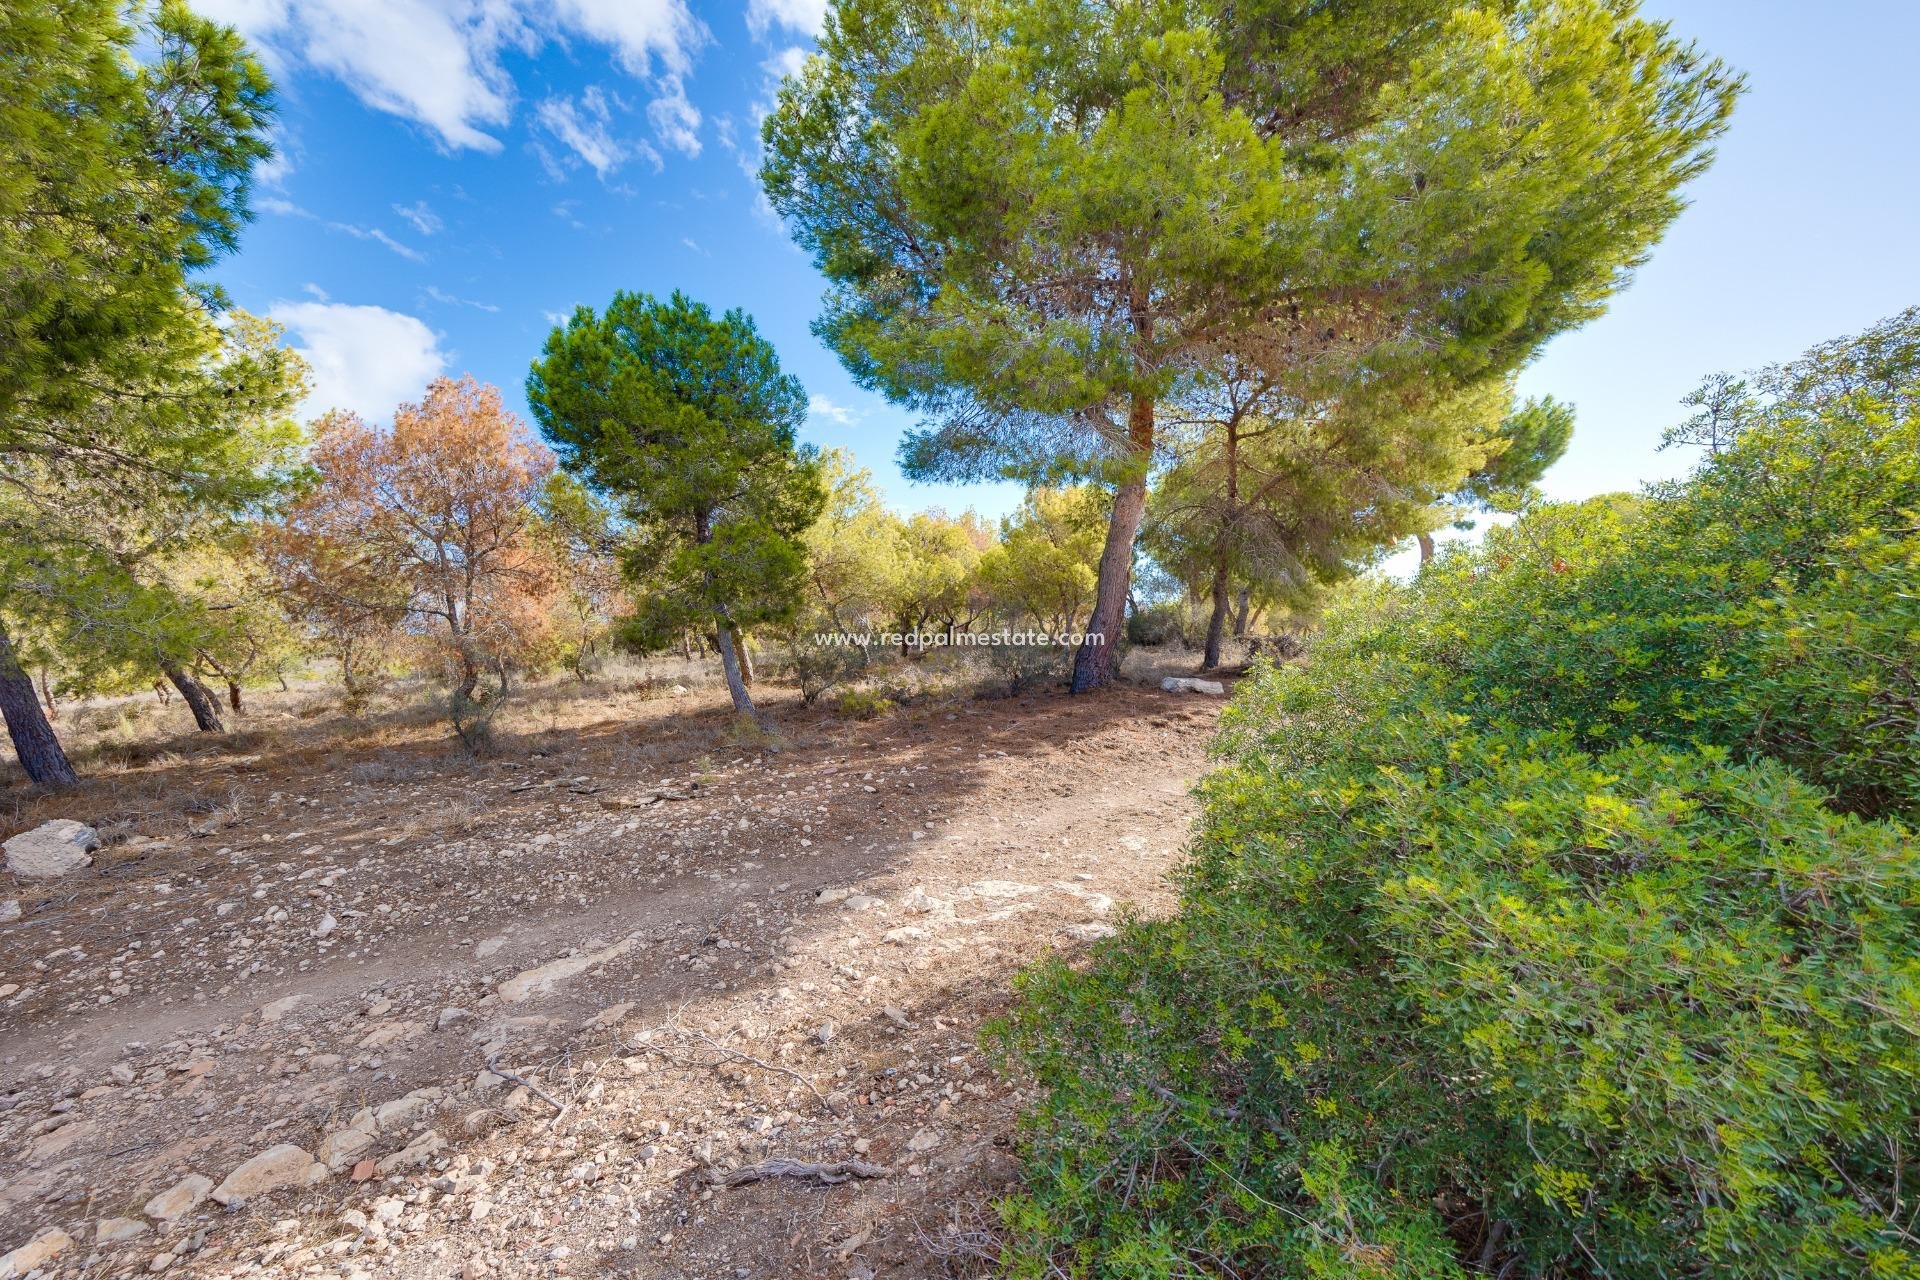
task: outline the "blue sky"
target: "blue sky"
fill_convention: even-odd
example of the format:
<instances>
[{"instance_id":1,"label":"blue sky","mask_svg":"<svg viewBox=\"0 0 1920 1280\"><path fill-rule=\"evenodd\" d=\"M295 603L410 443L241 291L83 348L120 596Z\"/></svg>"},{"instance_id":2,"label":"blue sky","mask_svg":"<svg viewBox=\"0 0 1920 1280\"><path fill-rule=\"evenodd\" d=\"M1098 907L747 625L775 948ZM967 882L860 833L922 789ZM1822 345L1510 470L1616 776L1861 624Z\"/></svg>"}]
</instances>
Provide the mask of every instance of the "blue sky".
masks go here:
<instances>
[{"instance_id":1,"label":"blue sky","mask_svg":"<svg viewBox=\"0 0 1920 1280\"><path fill-rule=\"evenodd\" d=\"M381 421L437 372L468 373L506 388L512 404L549 325L578 302L599 306L617 288L685 292L716 307L746 307L814 397L808 439L852 448L896 506L1008 510L1019 495L1011 486L923 486L900 477L892 453L909 416L857 388L809 332L822 283L761 202L752 175L757 128L780 74L809 48L826 0L755 0L722 6L676 0L199 0L201 10L241 27L264 52L282 89L282 152L258 194L259 218L218 276L242 306L278 317L317 367L316 405L339 404ZM1690 190L1692 205L1606 317L1555 341L1522 379L1522 390L1572 400L1579 413L1574 445L1544 483L1553 497L1581 497L1676 473L1690 460L1655 450L1661 430L1683 414L1676 402L1708 372L1767 363L1920 301L1920 80L1910 68L1920 37L1920 5L1864 0L1817 6L1780 0L1649 0L1644 7L1746 72L1751 86L1713 169Z\"/></svg>"}]
</instances>

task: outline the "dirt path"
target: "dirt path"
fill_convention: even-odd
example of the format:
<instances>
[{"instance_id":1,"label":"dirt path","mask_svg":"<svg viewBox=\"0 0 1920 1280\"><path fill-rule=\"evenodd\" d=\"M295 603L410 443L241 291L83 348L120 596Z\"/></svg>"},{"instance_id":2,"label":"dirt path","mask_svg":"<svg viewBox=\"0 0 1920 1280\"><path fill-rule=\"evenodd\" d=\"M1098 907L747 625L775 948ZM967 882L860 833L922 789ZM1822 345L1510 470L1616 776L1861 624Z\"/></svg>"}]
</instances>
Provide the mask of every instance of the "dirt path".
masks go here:
<instances>
[{"instance_id":1,"label":"dirt path","mask_svg":"<svg viewBox=\"0 0 1920 1280\"><path fill-rule=\"evenodd\" d=\"M1004 1006L1011 974L1050 947L1079 949L1108 930L1120 903L1164 907L1163 875L1182 848L1217 702L1128 689L1105 697L927 705L863 725L785 708L780 751L735 744L715 699L698 695L537 743L522 755L449 773L443 757L322 753L177 763L175 784L205 798L180 825L112 845L85 876L21 894L23 917L0 932L0 1248L57 1226L74 1238L46 1274L425 1276L934 1276L962 1271L979 1208L1008 1177L1012 1097L978 1050L978 1026ZM192 1173L218 1184L246 1159L283 1143L289 1186L157 1223L142 1207ZM833 1185L783 1175L728 1188L726 1176L774 1157L887 1170ZM111 818L112 796L92 794L83 819Z\"/></svg>"}]
</instances>

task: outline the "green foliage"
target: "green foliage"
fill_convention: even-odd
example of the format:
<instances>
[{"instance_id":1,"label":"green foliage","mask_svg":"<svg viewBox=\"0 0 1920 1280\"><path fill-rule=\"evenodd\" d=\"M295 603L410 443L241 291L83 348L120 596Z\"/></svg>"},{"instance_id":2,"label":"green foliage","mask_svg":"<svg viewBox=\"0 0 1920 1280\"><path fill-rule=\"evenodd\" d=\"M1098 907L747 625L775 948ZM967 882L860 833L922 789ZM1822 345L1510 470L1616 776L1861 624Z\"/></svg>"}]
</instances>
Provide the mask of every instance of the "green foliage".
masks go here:
<instances>
[{"instance_id":1,"label":"green foliage","mask_svg":"<svg viewBox=\"0 0 1920 1280\"><path fill-rule=\"evenodd\" d=\"M198 325L209 290L195 300L187 276L237 244L253 165L270 155L271 84L233 31L197 17L179 0L129 8L108 0L48 0L0 8L0 263L0 453L28 452L75 467L113 471L190 459L204 427L149 392L206 347ZM147 433L128 437L90 417L105 398L148 397Z\"/></svg>"},{"instance_id":2,"label":"green foliage","mask_svg":"<svg viewBox=\"0 0 1920 1280\"><path fill-rule=\"evenodd\" d=\"M1158 646L1185 639L1185 631L1188 620L1188 609L1182 601L1158 601L1130 611L1127 620L1127 641L1135 645Z\"/></svg>"},{"instance_id":3,"label":"green foliage","mask_svg":"<svg viewBox=\"0 0 1920 1280\"><path fill-rule=\"evenodd\" d=\"M1109 495L1094 485L1060 489L1038 488L1029 491L1016 512L1003 520L1000 540L981 557L979 567L980 582L1005 622L1046 629L1055 634L1071 631L1084 620L1093 597Z\"/></svg>"},{"instance_id":4,"label":"green foliage","mask_svg":"<svg viewBox=\"0 0 1920 1280\"><path fill-rule=\"evenodd\" d=\"M1525 1276L1800 1277L1920 1275L1908 1190L1920 1174L1920 842L1901 817L1914 808L1920 547L1911 380L1891 358L1912 315L1753 379L1766 390L1720 418L1698 474L1645 495L1542 508L1428 569L1412 588L1358 582L1330 614L1307 666L1263 669L1230 707L1179 914L1102 943L1085 973L1057 962L1029 974L997 1041L1043 1088L1025 1124L1027 1190L1005 1205L1011 1268L1019 1275L1168 1276L1199 1273L1437 1277L1478 1269Z\"/></svg>"},{"instance_id":5,"label":"green foliage","mask_svg":"<svg viewBox=\"0 0 1920 1280\"><path fill-rule=\"evenodd\" d=\"M1595 748L1634 739L1721 744L1744 757L1776 756L1835 792L1843 806L1871 813L1920 805L1920 738L1912 675L1920 640L1911 626L1912 557L1920 522L1920 309L1754 377L1765 395L1734 411L1721 404L1718 448L1693 480L1653 490L1645 500L1599 499L1580 507L1549 509L1509 530L1493 530L1480 552L1445 558L1427 571L1434 580L1406 609L1431 612L1432 626L1385 621L1374 639L1402 650L1410 671L1478 718L1565 729Z\"/></svg>"},{"instance_id":6,"label":"green foliage","mask_svg":"<svg viewBox=\"0 0 1920 1280\"><path fill-rule=\"evenodd\" d=\"M637 609L620 632L629 643L647 649L666 648L690 626L711 633L790 620L805 588L806 556L800 537L826 503L817 461L794 437L807 408L799 380L781 373L774 351L739 309L720 316L677 293L666 302L620 291L602 315L580 306L566 325L552 331L526 385L535 416L568 471L620 501L632 534L624 558ZM735 672L728 674L736 702L744 710L751 706Z\"/></svg>"},{"instance_id":7,"label":"green foliage","mask_svg":"<svg viewBox=\"0 0 1920 1280\"><path fill-rule=\"evenodd\" d=\"M1281 0L842 0L828 17L817 54L786 84L764 126L766 195L831 285L816 330L860 382L927 415L902 443L902 465L917 478L1017 477L1035 485L1090 479L1113 487L1108 556L1091 632L1118 636L1147 476L1160 459L1157 407L1218 367L1227 334L1260 370L1306 394L1361 390L1382 409L1428 406L1513 371L1553 335L1597 314L1679 212L1681 186L1704 168L1739 90L1737 78L1622 2L1579 0L1454 5L1446 0L1357 0L1333 5ZM1110 654L1087 646L1076 661L1077 690L1111 681ZM1444 493L1466 479L1464 467L1435 484Z\"/></svg>"}]
</instances>

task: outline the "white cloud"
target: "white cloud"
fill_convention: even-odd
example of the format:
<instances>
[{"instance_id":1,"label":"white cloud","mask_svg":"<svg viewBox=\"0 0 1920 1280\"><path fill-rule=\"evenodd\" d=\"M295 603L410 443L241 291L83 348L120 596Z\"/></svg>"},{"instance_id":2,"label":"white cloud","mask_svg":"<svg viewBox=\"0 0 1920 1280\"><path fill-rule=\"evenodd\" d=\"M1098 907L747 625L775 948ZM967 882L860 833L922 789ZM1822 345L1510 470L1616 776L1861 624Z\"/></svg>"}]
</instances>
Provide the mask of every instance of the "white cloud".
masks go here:
<instances>
[{"instance_id":1,"label":"white cloud","mask_svg":"<svg viewBox=\"0 0 1920 1280\"><path fill-rule=\"evenodd\" d=\"M431 130L446 149L499 150L497 131L511 121L515 90L501 57L509 48L533 52L546 40L578 37L610 48L623 71L655 87L672 131L661 136L684 151L684 131L699 121L682 88L696 53L711 37L685 0L198 0L197 9L236 26L276 64L301 61L342 81L369 106L412 120Z\"/></svg>"},{"instance_id":2,"label":"white cloud","mask_svg":"<svg viewBox=\"0 0 1920 1280\"><path fill-rule=\"evenodd\" d=\"M444 372L448 362L437 335L419 318L371 305L300 301L276 303L268 314L297 337L294 344L312 367L312 386L301 412L310 419L335 408L357 412L370 421L387 421L398 404L419 399L429 381Z\"/></svg>"},{"instance_id":3,"label":"white cloud","mask_svg":"<svg viewBox=\"0 0 1920 1280\"><path fill-rule=\"evenodd\" d=\"M697 156L702 148L698 130L702 120L701 112L687 99L682 81L676 79L671 82L669 90L649 103L647 113L656 133L666 145L689 156Z\"/></svg>"},{"instance_id":4,"label":"white cloud","mask_svg":"<svg viewBox=\"0 0 1920 1280\"><path fill-rule=\"evenodd\" d=\"M809 398L808 413L810 417L826 419L842 425L852 425L859 416L854 410L839 404L824 396L815 394Z\"/></svg>"},{"instance_id":5,"label":"white cloud","mask_svg":"<svg viewBox=\"0 0 1920 1280\"><path fill-rule=\"evenodd\" d=\"M308 282L302 286L304 292L322 302L329 301L330 297L327 291L316 283Z\"/></svg>"},{"instance_id":6,"label":"white cloud","mask_svg":"<svg viewBox=\"0 0 1920 1280\"><path fill-rule=\"evenodd\" d=\"M414 262L425 263L426 257L420 251L397 240L382 230L323 218L299 205L279 197L266 197L259 201L260 208L270 213L320 222L329 229L363 240L379 244L400 256Z\"/></svg>"},{"instance_id":7,"label":"white cloud","mask_svg":"<svg viewBox=\"0 0 1920 1280\"><path fill-rule=\"evenodd\" d=\"M444 228L444 222L427 204L423 199L411 205L392 204L393 211L408 221L421 235L428 236L436 234Z\"/></svg>"},{"instance_id":8,"label":"white cloud","mask_svg":"<svg viewBox=\"0 0 1920 1280\"><path fill-rule=\"evenodd\" d=\"M365 228L352 224L330 221L325 224L330 229L361 239L377 243L409 261L424 263L427 259L421 252L396 240L385 232L376 228Z\"/></svg>"},{"instance_id":9,"label":"white cloud","mask_svg":"<svg viewBox=\"0 0 1920 1280\"><path fill-rule=\"evenodd\" d=\"M646 143L623 141L613 135L611 106L607 95L597 86L588 86L577 101L563 97L549 98L539 104L535 113L535 122L605 180L628 159L637 156L647 159L656 169L661 165L658 153ZM543 148L538 152L554 177L565 176L563 170Z\"/></svg>"},{"instance_id":10,"label":"white cloud","mask_svg":"<svg viewBox=\"0 0 1920 1280\"><path fill-rule=\"evenodd\" d=\"M749 0L746 17L750 31L757 37L764 38L771 29L778 28L804 35L817 37L822 30L828 7L828 0Z\"/></svg>"},{"instance_id":11,"label":"white cloud","mask_svg":"<svg viewBox=\"0 0 1920 1280\"><path fill-rule=\"evenodd\" d=\"M433 285L428 285L423 292L430 299L441 304L463 306L489 313L496 313L501 310L498 305L460 297L449 293Z\"/></svg>"}]
</instances>

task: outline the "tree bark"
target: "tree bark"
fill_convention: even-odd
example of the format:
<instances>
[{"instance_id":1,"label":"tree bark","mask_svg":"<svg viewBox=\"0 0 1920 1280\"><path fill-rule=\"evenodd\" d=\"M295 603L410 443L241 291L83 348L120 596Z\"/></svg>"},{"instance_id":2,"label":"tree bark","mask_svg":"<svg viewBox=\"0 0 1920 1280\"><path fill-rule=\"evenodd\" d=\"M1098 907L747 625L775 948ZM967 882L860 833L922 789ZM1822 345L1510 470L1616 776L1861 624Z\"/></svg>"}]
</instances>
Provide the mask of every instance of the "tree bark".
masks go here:
<instances>
[{"instance_id":1,"label":"tree bark","mask_svg":"<svg viewBox=\"0 0 1920 1280\"><path fill-rule=\"evenodd\" d=\"M1250 610L1250 587L1243 585L1238 593L1236 614L1234 631L1237 636L1245 636L1248 630Z\"/></svg>"},{"instance_id":2,"label":"tree bark","mask_svg":"<svg viewBox=\"0 0 1920 1280\"><path fill-rule=\"evenodd\" d=\"M1213 670L1221 665L1222 642L1229 612L1229 573L1227 565L1223 559L1216 565L1211 584L1211 609L1201 670Z\"/></svg>"},{"instance_id":3,"label":"tree bark","mask_svg":"<svg viewBox=\"0 0 1920 1280\"><path fill-rule=\"evenodd\" d=\"M715 622L712 638L720 655L724 674L735 711L752 717L757 724L761 718L752 701L743 678L733 639L735 628L726 605L714 602ZM698 544L705 545L711 541L710 514L702 510L695 518L695 539ZM705 573L705 583L712 601L713 577L711 571Z\"/></svg>"},{"instance_id":4,"label":"tree bark","mask_svg":"<svg viewBox=\"0 0 1920 1280\"><path fill-rule=\"evenodd\" d=\"M1145 511L1146 475L1154 441L1155 407L1151 395L1141 391L1133 396L1129 414L1129 449L1138 472L1118 487L1100 562L1094 606L1087 627L1087 635L1076 654L1070 691L1079 694L1111 686L1116 674L1116 646L1124 625L1134 546Z\"/></svg>"},{"instance_id":5,"label":"tree bark","mask_svg":"<svg viewBox=\"0 0 1920 1280\"><path fill-rule=\"evenodd\" d=\"M1420 564L1424 566L1431 561L1435 553L1435 543L1431 534L1422 532L1417 535L1420 555Z\"/></svg>"},{"instance_id":6,"label":"tree bark","mask_svg":"<svg viewBox=\"0 0 1920 1280\"><path fill-rule=\"evenodd\" d=\"M19 762L31 781L47 788L65 788L77 785L78 778L45 714L31 679L21 668L9 634L0 624L0 707Z\"/></svg>"},{"instance_id":7,"label":"tree bark","mask_svg":"<svg viewBox=\"0 0 1920 1280\"><path fill-rule=\"evenodd\" d=\"M743 678L733 639L733 630L730 624L724 623L716 629L715 636L727 685L736 711L751 716L757 721L759 717L758 712L752 701Z\"/></svg>"},{"instance_id":8,"label":"tree bark","mask_svg":"<svg viewBox=\"0 0 1920 1280\"><path fill-rule=\"evenodd\" d=\"M227 682L229 707L237 715L243 711L241 685L230 678Z\"/></svg>"},{"instance_id":9,"label":"tree bark","mask_svg":"<svg viewBox=\"0 0 1920 1280\"><path fill-rule=\"evenodd\" d=\"M198 730L202 732L218 733L224 731L216 701L205 685L175 662L169 661L162 664L163 673L179 692L191 710Z\"/></svg>"},{"instance_id":10,"label":"tree bark","mask_svg":"<svg viewBox=\"0 0 1920 1280\"><path fill-rule=\"evenodd\" d=\"M753 658L743 632L737 627L731 627L731 638L736 649L740 665L743 684L750 688L755 684L756 676Z\"/></svg>"}]
</instances>

